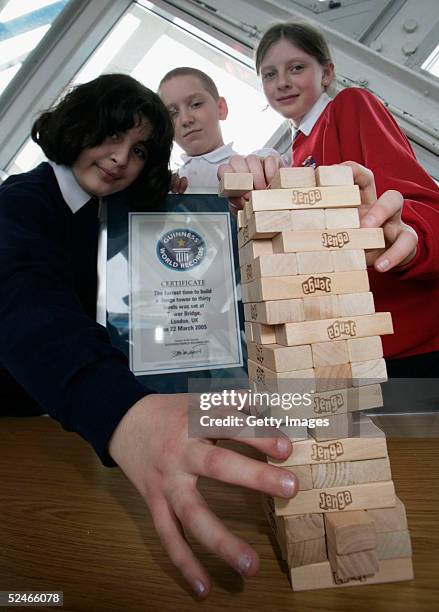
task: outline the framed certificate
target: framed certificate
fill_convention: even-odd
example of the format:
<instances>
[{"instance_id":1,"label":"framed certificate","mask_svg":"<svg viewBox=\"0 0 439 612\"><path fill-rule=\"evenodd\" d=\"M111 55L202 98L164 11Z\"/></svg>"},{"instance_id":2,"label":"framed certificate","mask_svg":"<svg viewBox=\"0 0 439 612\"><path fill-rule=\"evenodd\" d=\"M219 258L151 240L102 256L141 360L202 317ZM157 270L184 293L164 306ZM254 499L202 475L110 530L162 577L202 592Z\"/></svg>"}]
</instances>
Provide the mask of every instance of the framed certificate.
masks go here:
<instances>
[{"instance_id":1,"label":"framed certificate","mask_svg":"<svg viewBox=\"0 0 439 612\"><path fill-rule=\"evenodd\" d=\"M234 367L242 365L242 359L229 214L225 212L140 213L129 214L129 263L130 285L129 317L130 341L130 366L135 375Z\"/></svg>"},{"instance_id":2,"label":"framed certificate","mask_svg":"<svg viewBox=\"0 0 439 612\"><path fill-rule=\"evenodd\" d=\"M246 347L243 330L243 309L240 300L240 278L237 253L236 220L228 211L228 201L213 194L190 193L181 195L171 194L152 212L145 203L145 212L130 211L125 200L119 196L110 197L102 208L98 260L98 294L97 321L107 327L112 343L126 354L133 372L148 387L161 393L187 392L189 379L246 379Z\"/></svg>"}]
</instances>

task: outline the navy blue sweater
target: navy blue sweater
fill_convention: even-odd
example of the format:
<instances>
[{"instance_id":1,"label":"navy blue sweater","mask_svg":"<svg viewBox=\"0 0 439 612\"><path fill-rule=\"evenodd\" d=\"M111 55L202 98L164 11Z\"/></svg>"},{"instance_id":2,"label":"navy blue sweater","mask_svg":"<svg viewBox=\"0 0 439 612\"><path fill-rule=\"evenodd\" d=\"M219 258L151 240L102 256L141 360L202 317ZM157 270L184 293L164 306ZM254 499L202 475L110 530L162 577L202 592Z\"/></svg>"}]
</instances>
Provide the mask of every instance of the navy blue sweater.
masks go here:
<instances>
[{"instance_id":1,"label":"navy blue sweater","mask_svg":"<svg viewBox=\"0 0 439 612\"><path fill-rule=\"evenodd\" d=\"M97 237L98 233L97 203L89 202L74 215L63 198L51 166L45 162L30 172L8 178L0 187L0 414L31 413L36 406L48 413L67 430L77 432L92 445L105 465L115 465L107 451L107 445L113 431L127 410L150 391L138 382L129 369L125 356L111 345L106 329L95 322Z\"/></svg>"}]
</instances>

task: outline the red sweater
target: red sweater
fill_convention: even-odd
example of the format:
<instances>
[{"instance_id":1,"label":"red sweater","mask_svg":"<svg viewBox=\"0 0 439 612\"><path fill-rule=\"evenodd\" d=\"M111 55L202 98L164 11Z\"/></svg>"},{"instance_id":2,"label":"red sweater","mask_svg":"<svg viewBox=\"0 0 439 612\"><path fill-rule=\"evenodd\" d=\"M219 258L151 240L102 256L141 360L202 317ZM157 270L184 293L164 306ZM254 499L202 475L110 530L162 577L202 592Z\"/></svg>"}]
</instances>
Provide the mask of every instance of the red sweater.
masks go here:
<instances>
[{"instance_id":1,"label":"red sweater","mask_svg":"<svg viewBox=\"0 0 439 612\"><path fill-rule=\"evenodd\" d=\"M371 169L374 173L378 196L390 188L401 192L404 198L403 220L415 230L419 238L417 253L413 261L399 269L380 274L370 267L368 271L377 311L388 311L392 312L395 334L383 337L385 357L398 358L439 350L439 188L419 164L407 139L383 104L367 91L359 88L349 88L340 92L325 109L308 137L300 133L294 144L294 166L301 166L308 156L312 157L317 166L337 164L344 161L355 161Z\"/></svg>"}]
</instances>

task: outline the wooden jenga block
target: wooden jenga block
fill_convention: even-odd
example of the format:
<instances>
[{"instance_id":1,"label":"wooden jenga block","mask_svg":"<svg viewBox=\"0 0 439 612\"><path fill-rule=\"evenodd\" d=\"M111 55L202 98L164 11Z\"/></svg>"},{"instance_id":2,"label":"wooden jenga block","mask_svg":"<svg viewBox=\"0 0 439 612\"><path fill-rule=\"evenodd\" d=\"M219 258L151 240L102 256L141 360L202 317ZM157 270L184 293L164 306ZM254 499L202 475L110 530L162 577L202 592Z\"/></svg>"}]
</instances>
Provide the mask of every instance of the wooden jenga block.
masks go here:
<instances>
[{"instance_id":1,"label":"wooden jenga block","mask_svg":"<svg viewBox=\"0 0 439 612\"><path fill-rule=\"evenodd\" d=\"M349 363L343 363L341 364L335 364L324 366L319 366L314 368L316 383L316 392L318 393L325 392L337 389L344 389L350 386L352 377L351 366Z\"/></svg>"},{"instance_id":2,"label":"wooden jenga block","mask_svg":"<svg viewBox=\"0 0 439 612\"><path fill-rule=\"evenodd\" d=\"M302 321L305 319L303 301L302 299L298 298L297 299L270 301L263 302L245 303L244 306L245 319L270 325L288 322Z\"/></svg>"},{"instance_id":3,"label":"wooden jenga block","mask_svg":"<svg viewBox=\"0 0 439 612\"><path fill-rule=\"evenodd\" d=\"M385 245L383 232L382 228L362 228L358 229L347 229L339 231L333 230L288 231L277 234L273 239L273 252L280 253L308 251L318 251L325 249L330 251L368 249L383 248Z\"/></svg>"},{"instance_id":4,"label":"wooden jenga block","mask_svg":"<svg viewBox=\"0 0 439 612\"><path fill-rule=\"evenodd\" d=\"M311 393L314 386L314 369L305 369L282 372L278 373L257 363L249 359L248 362L248 376L250 380L260 383L264 386L267 392L278 393Z\"/></svg>"},{"instance_id":5,"label":"wooden jenga block","mask_svg":"<svg viewBox=\"0 0 439 612\"><path fill-rule=\"evenodd\" d=\"M393 328L390 313L381 312L373 314L357 316L350 318L330 319L315 321L307 321L295 323L289 323L276 326L276 343L288 346L302 344L311 344L331 340L347 339L355 337L361 337L379 335L383 335L393 333Z\"/></svg>"},{"instance_id":6,"label":"wooden jenga block","mask_svg":"<svg viewBox=\"0 0 439 612\"><path fill-rule=\"evenodd\" d=\"M313 483L311 471L311 465L301 465L293 467L289 468L286 468L295 474L296 478L298 479L299 489L301 491L313 489Z\"/></svg>"},{"instance_id":7,"label":"wooden jenga block","mask_svg":"<svg viewBox=\"0 0 439 612\"><path fill-rule=\"evenodd\" d=\"M314 169L310 167L297 167L295 168L280 168L270 183L270 188L275 189L285 189L297 187L316 187L316 181Z\"/></svg>"},{"instance_id":8,"label":"wooden jenga block","mask_svg":"<svg viewBox=\"0 0 439 612\"><path fill-rule=\"evenodd\" d=\"M391 480L391 469L388 457L385 458L373 459L362 461L352 461L350 468L352 480L352 484L361 484L371 482L381 482Z\"/></svg>"},{"instance_id":9,"label":"wooden jenga block","mask_svg":"<svg viewBox=\"0 0 439 612\"><path fill-rule=\"evenodd\" d=\"M298 274L297 260L297 256L294 252L289 254L266 255L258 257L241 268L241 278L242 282L249 282L258 278L265 277L292 276Z\"/></svg>"},{"instance_id":10,"label":"wooden jenga block","mask_svg":"<svg viewBox=\"0 0 439 612\"><path fill-rule=\"evenodd\" d=\"M394 485L392 481L363 484L344 487L335 487L324 489L314 489L298 492L294 498L288 499L274 498L276 516L297 514L335 512L347 510L357 510L370 508L375 506L378 499L381 507L392 507L395 503ZM302 443L298 442L295 446Z\"/></svg>"},{"instance_id":11,"label":"wooden jenga block","mask_svg":"<svg viewBox=\"0 0 439 612\"><path fill-rule=\"evenodd\" d=\"M237 224L238 230L242 228L246 223L244 211L242 210L238 210L237 213Z\"/></svg>"},{"instance_id":12,"label":"wooden jenga block","mask_svg":"<svg viewBox=\"0 0 439 612\"><path fill-rule=\"evenodd\" d=\"M377 543L376 552L379 560L402 558L412 556L412 551L410 535L408 530L403 531L385 532L377 533Z\"/></svg>"},{"instance_id":13,"label":"wooden jenga block","mask_svg":"<svg viewBox=\"0 0 439 612\"><path fill-rule=\"evenodd\" d=\"M238 230L237 238L238 248L242 249L248 241L248 227L249 226L245 225Z\"/></svg>"},{"instance_id":14,"label":"wooden jenga block","mask_svg":"<svg viewBox=\"0 0 439 612\"><path fill-rule=\"evenodd\" d=\"M243 212L244 210L244 213L245 225L251 217L252 215L252 211L250 210L250 206L248 200L244 205Z\"/></svg>"},{"instance_id":15,"label":"wooden jenga block","mask_svg":"<svg viewBox=\"0 0 439 612\"><path fill-rule=\"evenodd\" d=\"M248 292L245 301L259 301L289 299L309 296L317 293L317 295L349 293L353 292L365 292L369 290L369 279L366 271L354 271L352 272L329 273L324 274L271 277L260 278L248 283Z\"/></svg>"},{"instance_id":16,"label":"wooden jenga block","mask_svg":"<svg viewBox=\"0 0 439 612\"><path fill-rule=\"evenodd\" d=\"M377 482L387 481L391 479L391 473L390 464L388 458L371 459L356 461L329 463L311 466L312 470L313 488L320 488Z\"/></svg>"},{"instance_id":17,"label":"wooden jenga block","mask_svg":"<svg viewBox=\"0 0 439 612\"><path fill-rule=\"evenodd\" d=\"M284 461L279 461L272 459L268 459L269 463L282 467L306 464L318 464L356 460L362 460L385 457L388 457L386 440L382 431L373 432L373 437L355 438L351 438L333 441L328 443L317 443L314 439L310 439L299 442L294 445L294 452Z\"/></svg>"},{"instance_id":18,"label":"wooden jenga block","mask_svg":"<svg viewBox=\"0 0 439 612\"><path fill-rule=\"evenodd\" d=\"M352 386L357 387L379 383L387 382L387 372L385 360L381 357L380 359L370 360L362 362L356 362L351 364L352 370Z\"/></svg>"},{"instance_id":19,"label":"wooden jenga block","mask_svg":"<svg viewBox=\"0 0 439 612\"><path fill-rule=\"evenodd\" d=\"M339 389L339 390L313 394L312 399L312 406L313 416L329 416L337 414L347 413L347 389Z\"/></svg>"},{"instance_id":20,"label":"wooden jenga block","mask_svg":"<svg viewBox=\"0 0 439 612\"><path fill-rule=\"evenodd\" d=\"M274 501L267 495L261 495L262 506L266 518L280 548L282 559L286 561L287 559L287 543L285 533L284 521L283 517L277 517L274 512Z\"/></svg>"},{"instance_id":21,"label":"wooden jenga block","mask_svg":"<svg viewBox=\"0 0 439 612\"><path fill-rule=\"evenodd\" d=\"M342 209L325 209L325 227L328 229L351 229L360 228L360 223L358 209L356 208L346 208Z\"/></svg>"},{"instance_id":22,"label":"wooden jenga block","mask_svg":"<svg viewBox=\"0 0 439 612\"><path fill-rule=\"evenodd\" d=\"M380 384L371 384L366 386L347 389L347 412L353 412L380 407L383 405L383 398ZM372 424L374 430L379 430L376 426Z\"/></svg>"},{"instance_id":23,"label":"wooden jenga block","mask_svg":"<svg viewBox=\"0 0 439 612\"><path fill-rule=\"evenodd\" d=\"M354 362L361 362L375 359L379 359L383 357L383 350L381 336L373 336L364 338L352 339L347 340L347 345L349 356L349 361Z\"/></svg>"},{"instance_id":24,"label":"wooden jenga block","mask_svg":"<svg viewBox=\"0 0 439 612\"><path fill-rule=\"evenodd\" d=\"M219 188L218 193L220 197L238 197L242 196L253 189L253 175L250 173L225 173L219 184Z\"/></svg>"},{"instance_id":25,"label":"wooden jenga block","mask_svg":"<svg viewBox=\"0 0 439 612\"><path fill-rule=\"evenodd\" d=\"M386 560L379 561L379 571L372 576L358 579L354 578L344 582L335 579L331 569L329 561L326 561L315 564L290 569L292 587L294 591L301 591L340 587L358 586L364 584L368 585L411 580L414 578L413 571L412 559L408 557L406 558Z\"/></svg>"},{"instance_id":26,"label":"wooden jenga block","mask_svg":"<svg viewBox=\"0 0 439 612\"><path fill-rule=\"evenodd\" d=\"M328 487L345 486L353 484L350 466L351 466L351 462L345 461L344 462L326 463L313 465L311 466L313 483L313 488L320 489ZM327 528L325 532L329 532Z\"/></svg>"},{"instance_id":27,"label":"wooden jenga block","mask_svg":"<svg viewBox=\"0 0 439 612\"><path fill-rule=\"evenodd\" d=\"M404 531L408 529L406 511L404 505L398 497L396 497L396 502L395 507L389 508L368 509L368 516L373 520L376 531L378 534L387 532L400 531Z\"/></svg>"},{"instance_id":28,"label":"wooden jenga block","mask_svg":"<svg viewBox=\"0 0 439 612\"><path fill-rule=\"evenodd\" d=\"M308 432L315 440L319 442L336 440L351 437L353 430L353 417L352 413L343 413L339 414L335 414L328 418L328 425L320 425L316 423L315 427L308 427Z\"/></svg>"},{"instance_id":29,"label":"wooden jenga block","mask_svg":"<svg viewBox=\"0 0 439 612\"><path fill-rule=\"evenodd\" d=\"M308 296L303 298L303 302L304 320L311 321L325 319L331 319L340 316L339 308L338 295L329 295L327 296Z\"/></svg>"},{"instance_id":30,"label":"wooden jenga block","mask_svg":"<svg viewBox=\"0 0 439 612\"><path fill-rule=\"evenodd\" d=\"M246 243L239 251L239 260L241 266L251 262L258 256L268 255L273 253L272 247L272 243L271 239L264 239L262 240L252 240Z\"/></svg>"},{"instance_id":31,"label":"wooden jenga block","mask_svg":"<svg viewBox=\"0 0 439 612\"><path fill-rule=\"evenodd\" d=\"M312 360L311 349L309 345L298 346L294 347L285 347L277 344L269 345L262 345L251 342L247 342L248 358L276 372L283 372L301 369L308 369L312 368Z\"/></svg>"},{"instance_id":32,"label":"wooden jenga block","mask_svg":"<svg viewBox=\"0 0 439 612\"><path fill-rule=\"evenodd\" d=\"M356 315L366 315L374 313L375 309L373 295L371 292L363 292L359 293L352 293L340 295L338 300L340 316L345 317Z\"/></svg>"},{"instance_id":33,"label":"wooden jenga block","mask_svg":"<svg viewBox=\"0 0 439 612\"><path fill-rule=\"evenodd\" d=\"M290 211L277 211L273 212L267 211L261 211L253 214L247 223L248 229L248 240L253 239L267 239L273 237L278 233L287 229L285 228L293 229Z\"/></svg>"},{"instance_id":34,"label":"wooden jenga block","mask_svg":"<svg viewBox=\"0 0 439 612\"><path fill-rule=\"evenodd\" d=\"M251 323L252 329L252 341L261 344L276 344L276 339L275 328L271 325L267 325L259 323Z\"/></svg>"},{"instance_id":35,"label":"wooden jenga block","mask_svg":"<svg viewBox=\"0 0 439 612\"><path fill-rule=\"evenodd\" d=\"M334 271L343 271L362 270L367 268L366 258L364 250L358 249L360 250L351 250L331 251Z\"/></svg>"},{"instance_id":36,"label":"wooden jenga block","mask_svg":"<svg viewBox=\"0 0 439 612\"><path fill-rule=\"evenodd\" d=\"M304 230L317 230L326 228L325 213L323 209L308 209L304 210L296 210L290 211L291 219L291 224L290 228L295 231Z\"/></svg>"},{"instance_id":37,"label":"wooden jenga block","mask_svg":"<svg viewBox=\"0 0 439 612\"><path fill-rule=\"evenodd\" d=\"M331 568L337 579L344 581L349 579L367 576L372 576L378 572L379 568L378 558L375 550L367 550L341 555L336 554L332 548L328 545L328 556Z\"/></svg>"},{"instance_id":38,"label":"wooden jenga block","mask_svg":"<svg viewBox=\"0 0 439 612\"><path fill-rule=\"evenodd\" d=\"M247 342L252 342L253 340L252 323L250 322L245 321L244 326L245 335L247 340Z\"/></svg>"},{"instance_id":39,"label":"wooden jenga block","mask_svg":"<svg viewBox=\"0 0 439 612\"><path fill-rule=\"evenodd\" d=\"M309 274L316 273L333 272L333 265L332 258L328 257L328 253L324 251L313 251L309 252L305 252L282 254L276 255L279 257L290 255L295 255L297 258L297 266L298 274Z\"/></svg>"},{"instance_id":40,"label":"wooden jenga block","mask_svg":"<svg viewBox=\"0 0 439 612\"><path fill-rule=\"evenodd\" d=\"M285 189L273 189L252 191L250 195L249 205L249 209L253 212L264 210L290 210L310 208L330 208L353 207L360 206L361 202L359 189L357 185L350 185L346 186L312 187Z\"/></svg>"},{"instance_id":41,"label":"wooden jenga block","mask_svg":"<svg viewBox=\"0 0 439 612\"><path fill-rule=\"evenodd\" d=\"M376 548L377 541L375 527L372 520L368 515L366 510L328 513L324 515L324 520L326 536L328 544L336 554L348 554L368 550L372 550ZM312 466L318 468L323 466Z\"/></svg>"},{"instance_id":42,"label":"wooden jenga block","mask_svg":"<svg viewBox=\"0 0 439 612\"><path fill-rule=\"evenodd\" d=\"M291 543L287 541L287 562L289 567L292 568L307 565L324 561L328 559L326 545L325 537L321 537L314 539Z\"/></svg>"},{"instance_id":43,"label":"wooden jenga block","mask_svg":"<svg viewBox=\"0 0 439 612\"><path fill-rule=\"evenodd\" d=\"M320 166L316 168L315 173L316 184L320 186L343 185L353 185L354 183L352 168L344 165L332 165L330 166Z\"/></svg>"},{"instance_id":44,"label":"wooden jenga block","mask_svg":"<svg viewBox=\"0 0 439 612\"><path fill-rule=\"evenodd\" d=\"M325 529L324 525L323 514L319 513L311 513L302 515L278 517L282 522L283 520L285 537L287 541L293 543L320 538L325 535ZM273 501L273 513L274 511L274 499Z\"/></svg>"},{"instance_id":45,"label":"wooden jenga block","mask_svg":"<svg viewBox=\"0 0 439 612\"><path fill-rule=\"evenodd\" d=\"M315 343L311 345L313 363L315 367L324 366L328 366L340 364L345 364L350 362L347 341L345 340L339 340L341 341Z\"/></svg>"}]
</instances>

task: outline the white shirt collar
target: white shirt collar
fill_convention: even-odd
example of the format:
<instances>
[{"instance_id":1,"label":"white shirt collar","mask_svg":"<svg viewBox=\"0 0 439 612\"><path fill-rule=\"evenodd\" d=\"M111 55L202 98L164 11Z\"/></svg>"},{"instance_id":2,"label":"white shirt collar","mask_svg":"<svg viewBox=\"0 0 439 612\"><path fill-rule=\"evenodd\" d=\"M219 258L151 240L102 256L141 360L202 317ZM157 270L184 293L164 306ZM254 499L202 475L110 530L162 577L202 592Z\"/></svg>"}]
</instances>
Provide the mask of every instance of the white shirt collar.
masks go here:
<instances>
[{"instance_id":1,"label":"white shirt collar","mask_svg":"<svg viewBox=\"0 0 439 612\"><path fill-rule=\"evenodd\" d=\"M233 142L232 142L225 145L223 145L212 151L208 153L202 155L196 156L191 156L184 154L181 155L181 159L185 164L192 160L200 160L202 159L208 162L208 163L217 164L222 161L229 159L232 155L236 154L233 148Z\"/></svg>"},{"instance_id":2,"label":"white shirt collar","mask_svg":"<svg viewBox=\"0 0 439 612\"><path fill-rule=\"evenodd\" d=\"M320 116L326 107L332 100L325 91L323 92L310 110L302 119L298 127L292 125L293 139L295 134L299 130L307 136L310 134L314 126L317 122Z\"/></svg>"},{"instance_id":3,"label":"white shirt collar","mask_svg":"<svg viewBox=\"0 0 439 612\"><path fill-rule=\"evenodd\" d=\"M54 162L49 160L48 162L52 167L62 195L73 214L77 212L90 200L91 196L86 192L82 188L78 183L75 178L71 168L67 166L57 164Z\"/></svg>"}]
</instances>

